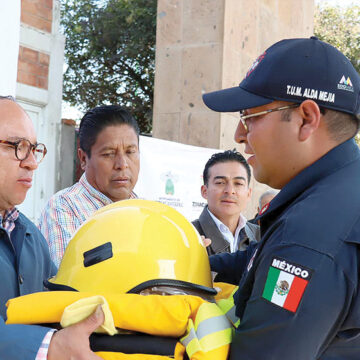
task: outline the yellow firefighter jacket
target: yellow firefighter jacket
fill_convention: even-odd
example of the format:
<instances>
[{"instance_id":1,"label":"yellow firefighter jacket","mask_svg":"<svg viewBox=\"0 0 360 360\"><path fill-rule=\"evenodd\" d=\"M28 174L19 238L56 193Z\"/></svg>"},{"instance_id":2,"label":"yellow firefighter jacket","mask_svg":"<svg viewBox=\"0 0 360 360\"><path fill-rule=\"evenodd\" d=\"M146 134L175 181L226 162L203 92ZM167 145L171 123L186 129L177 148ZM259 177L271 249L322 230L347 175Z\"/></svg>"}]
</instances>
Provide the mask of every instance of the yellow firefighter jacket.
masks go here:
<instances>
[{"instance_id":1,"label":"yellow firefighter jacket","mask_svg":"<svg viewBox=\"0 0 360 360\"><path fill-rule=\"evenodd\" d=\"M105 321L100 332L114 334L119 329L138 332L151 335L179 338L174 353L169 357L156 355L136 354L126 354L118 352L97 352L98 356L106 360L138 359L157 360L174 359L179 360L184 358L185 350L190 360L219 360L227 358L232 337L232 327L221 309L214 303L210 303L196 296L184 295L173 295L169 296L151 295L145 296L134 294L97 294L67 291L55 291L31 294L9 300L7 306L7 324L47 324L60 323L65 326L81 320L93 312L97 304L101 303L105 316ZM226 305L224 311L226 312L230 305Z\"/></svg>"}]
</instances>

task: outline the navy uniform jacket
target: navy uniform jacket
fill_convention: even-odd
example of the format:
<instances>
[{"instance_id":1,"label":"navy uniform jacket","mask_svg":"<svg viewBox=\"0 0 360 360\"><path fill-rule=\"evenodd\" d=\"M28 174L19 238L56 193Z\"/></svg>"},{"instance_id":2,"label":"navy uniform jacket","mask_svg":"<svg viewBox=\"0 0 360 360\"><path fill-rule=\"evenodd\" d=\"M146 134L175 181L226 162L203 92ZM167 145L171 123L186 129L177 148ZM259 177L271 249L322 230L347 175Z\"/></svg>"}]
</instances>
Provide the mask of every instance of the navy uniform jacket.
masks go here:
<instances>
[{"instance_id":1,"label":"navy uniform jacket","mask_svg":"<svg viewBox=\"0 0 360 360\"><path fill-rule=\"evenodd\" d=\"M286 185L271 203L266 212L261 215L261 229L262 239L257 248L251 247L248 251L210 256L211 270L218 272L221 279L239 285L239 291L235 294L236 314L241 320L232 345L230 359L275 359L308 360L312 359L331 360L351 360L360 359L360 299L359 286L360 262L360 151L353 140L349 140L335 148L299 174Z\"/></svg>"},{"instance_id":2,"label":"navy uniform jacket","mask_svg":"<svg viewBox=\"0 0 360 360\"><path fill-rule=\"evenodd\" d=\"M50 258L48 246L45 239L33 223L20 213L19 217L15 222L15 227L11 234L11 242L5 230L0 225L0 360L15 360L34 359L41 343L45 335L49 329L45 327L24 325L5 325L6 313L6 309L5 305L8 299L26 294L44 290L43 281L56 274L56 268Z\"/></svg>"}]
</instances>

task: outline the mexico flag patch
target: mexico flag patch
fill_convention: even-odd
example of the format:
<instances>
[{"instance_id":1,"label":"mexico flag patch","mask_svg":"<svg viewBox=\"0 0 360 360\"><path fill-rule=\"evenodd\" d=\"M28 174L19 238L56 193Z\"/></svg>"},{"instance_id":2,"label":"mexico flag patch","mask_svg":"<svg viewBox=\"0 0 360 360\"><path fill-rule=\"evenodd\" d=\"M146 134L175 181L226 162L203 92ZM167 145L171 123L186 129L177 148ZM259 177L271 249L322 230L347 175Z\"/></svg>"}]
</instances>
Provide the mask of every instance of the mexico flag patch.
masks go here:
<instances>
[{"instance_id":1,"label":"mexico flag patch","mask_svg":"<svg viewBox=\"0 0 360 360\"><path fill-rule=\"evenodd\" d=\"M271 302L283 308L292 312L296 312L298 306L305 290L310 280L313 271L300 265L289 262L281 258L274 257L270 266L262 297Z\"/></svg>"}]
</instances>

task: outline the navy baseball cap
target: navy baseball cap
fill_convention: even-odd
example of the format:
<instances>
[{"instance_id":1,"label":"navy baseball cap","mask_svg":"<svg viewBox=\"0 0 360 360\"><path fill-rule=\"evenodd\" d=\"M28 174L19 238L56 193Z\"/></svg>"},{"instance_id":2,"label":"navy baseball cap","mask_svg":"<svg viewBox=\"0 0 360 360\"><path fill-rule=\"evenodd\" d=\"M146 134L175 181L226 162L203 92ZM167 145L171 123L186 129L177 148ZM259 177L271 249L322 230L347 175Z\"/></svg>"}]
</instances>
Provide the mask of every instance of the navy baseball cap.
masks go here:
<instances>
[{"instance_id":1,"label":"navy baseball cap","mask_svg":"<svg viewBox=\"0 0 360 360\"><path fill-rule=\"evenodd\" d=\"M286 39L276 43L270 47L256 59L239 86L209 93L203 94L203 101L212 110L222 112L233 112L264 105L276 100L300 103L307 99L313 99L319 106L355 115L360 120L360 77L350 61L339 51L334 47L314 37L309 38Z\"/></svg>"}]
</instances>

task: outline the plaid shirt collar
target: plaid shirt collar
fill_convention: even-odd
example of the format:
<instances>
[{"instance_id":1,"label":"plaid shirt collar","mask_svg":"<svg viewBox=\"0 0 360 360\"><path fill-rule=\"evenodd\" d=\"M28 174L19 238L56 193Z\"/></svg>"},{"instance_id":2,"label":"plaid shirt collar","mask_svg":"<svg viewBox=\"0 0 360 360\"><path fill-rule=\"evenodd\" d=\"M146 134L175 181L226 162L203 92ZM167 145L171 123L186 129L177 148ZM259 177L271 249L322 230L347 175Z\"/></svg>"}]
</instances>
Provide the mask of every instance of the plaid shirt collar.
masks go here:
<instances>
[{"instance_id":1,"label":"plaid shirt collar","mask_svg":"<svg viewBox=\"0 0 360 360\"><path fill-rule=\"evenodd\" d=\"M19 212L15 207L13 208L5 211L4 217L3 218L0 214L1 225L7 232L10 235L12 231L15 227L15 222L19 216Z\"/></svg>"},{"instance_id":2,"label":"plaid shirt collar","mask_svg":"<svg viewBox=\"0 0 360 360\"><path fill-rule=\"evenodd\" d=\"M95 188L87 181L85 173L83 173L83 174L79 180L79 182L88 192L91 196L97 199L103 203L105 205L111 204L113 201L106 196ZM136 199L137 195L132 191L130 195L130 199Z\"/></svg>"}]
</instances>

